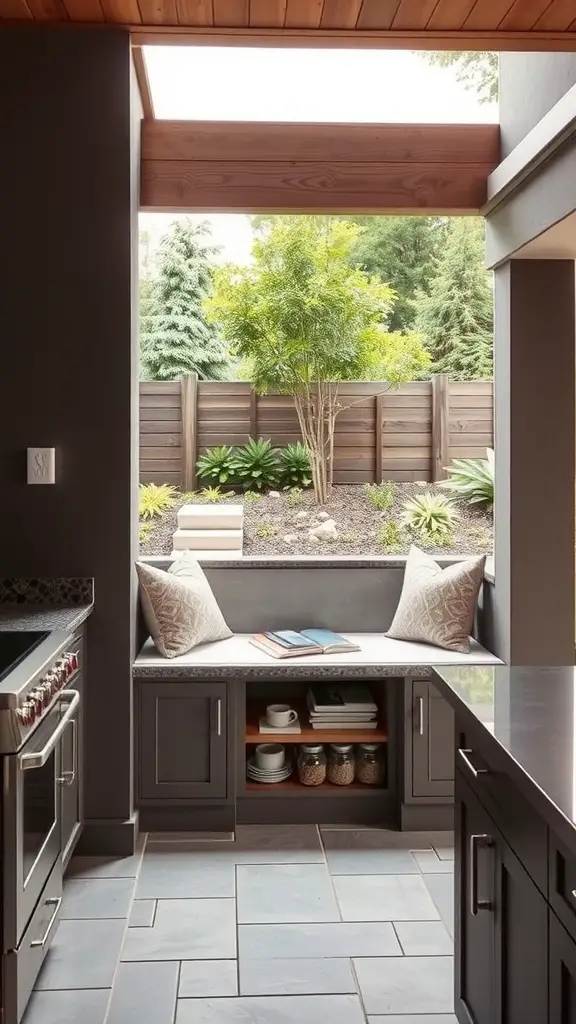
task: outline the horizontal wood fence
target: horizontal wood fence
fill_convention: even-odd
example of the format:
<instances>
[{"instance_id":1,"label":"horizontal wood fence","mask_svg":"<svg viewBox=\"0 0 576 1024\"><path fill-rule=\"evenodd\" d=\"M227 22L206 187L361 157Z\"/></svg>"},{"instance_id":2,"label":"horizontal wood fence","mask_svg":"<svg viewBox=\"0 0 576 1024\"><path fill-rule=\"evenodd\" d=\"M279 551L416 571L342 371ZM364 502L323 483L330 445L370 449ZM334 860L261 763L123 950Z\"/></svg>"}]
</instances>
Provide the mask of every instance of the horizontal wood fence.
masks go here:
<instances>
[{"instance_id":1,"label":"horizontal wood fence","mask_svg":"<svg viewBox=\"0 0 576 1024\"><path fill-rule=\"evenodd\" d=\"M334 482L342 485L387 480L406 481L443 479L447 463L454 457L485 457L485 448L493 445L493 386L491 381L454 382L439 374L430 381L410 383L388 391L384 382L352 382L339 384L338 393L343 410L338 414L335 437ZM301 439L296 413L290 395L256 395L249 383L198 381L192 376L176 382L140 382L140 482L170 483L190 489L196 486L195 466L198 455L207 447L220 444L241 445L251 437L269 438L276 447Z\"/></svg>"}]
</instances>

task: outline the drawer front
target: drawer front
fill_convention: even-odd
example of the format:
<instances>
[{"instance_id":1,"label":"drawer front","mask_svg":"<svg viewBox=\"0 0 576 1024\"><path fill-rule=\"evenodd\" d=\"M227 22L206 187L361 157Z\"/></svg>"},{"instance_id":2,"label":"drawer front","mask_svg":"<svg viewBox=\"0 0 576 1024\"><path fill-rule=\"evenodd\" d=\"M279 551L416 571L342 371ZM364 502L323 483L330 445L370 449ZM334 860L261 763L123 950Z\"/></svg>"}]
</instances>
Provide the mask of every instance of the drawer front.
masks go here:
<instances>
[{"instance_id":1,"label":"drawer front","mask_svg":"<svg viewBox=\"0 0 576 1024\"><path fill-rule=\"evenodd\" d=\"M17 949L11 951L2 958L2 971L4 1018L7 1022L20 1021L58 925L59 921L62 892L62 866L58 860L44 888L35 911Z\"/></svg>"},{"instance_id":2,"label":"drawer front","mask_svg":"<svg viewBox=\"0 0 576 1024\"><path fill-rule=\"evenodd\" d=\"M468 730L464 733L457 728L456 766L463 773L514 852L546 898L548 890L548 831L547 826L530 804L522 795L506 770L506 755L498 756L480 736Z\"/></svg>"},{"instance_id":3,"label":"drawer front","mask_svg":"<svg viewBox=\"0 0 576 1024\"><path fill-rule=\"evenodd\" d=\"M576 857L557 838L554 834L550 832L549 867L549 903L571 936L576 940Z\"/></svg>"}]
</instances>

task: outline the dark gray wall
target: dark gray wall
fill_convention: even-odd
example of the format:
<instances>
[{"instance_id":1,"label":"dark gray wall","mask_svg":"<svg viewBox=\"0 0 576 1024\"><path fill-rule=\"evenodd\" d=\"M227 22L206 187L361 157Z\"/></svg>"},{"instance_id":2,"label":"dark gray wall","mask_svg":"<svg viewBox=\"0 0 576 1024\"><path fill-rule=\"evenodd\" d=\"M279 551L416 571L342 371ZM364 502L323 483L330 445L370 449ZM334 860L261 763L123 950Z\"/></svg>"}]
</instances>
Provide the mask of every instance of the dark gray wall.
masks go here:
<instances>
[{"instance_id":1,"label":"dark gray wall","mask_svg":"<svg viewBox=\"0 0 576 1024\"><path fill-rule=\"evenodd\" d=\"M87 724L88 744L86 815L92 819L126 820L132 813L131 700L131 648L133 643L135 596L131 565L135 550L137 491L134 441L138 436L136 342L131 312L135 293L139 110L134 102L129 35L121 30L39 29L0 31L0 123L2 127L2 184L0 202L4 260L0 281L0 312L4 355L0 380L0 488L2 495L2 529L0 533L0 574L4 576L66 575L95 577L96 608L89 627ZM26 486L26 446L57 446L58 480L56 486Z\"/></svg>"},{"instance_id":2,"label":"dark gray wall","mask_svg":"<svg viewBox=\"0 0 576 1024\"><path fill-rule=\"evenodd\" d=\"M502 53L500 57L500 114L502 157L506 156L576 82L576 53Z\"/></svg>"}]
</instances>

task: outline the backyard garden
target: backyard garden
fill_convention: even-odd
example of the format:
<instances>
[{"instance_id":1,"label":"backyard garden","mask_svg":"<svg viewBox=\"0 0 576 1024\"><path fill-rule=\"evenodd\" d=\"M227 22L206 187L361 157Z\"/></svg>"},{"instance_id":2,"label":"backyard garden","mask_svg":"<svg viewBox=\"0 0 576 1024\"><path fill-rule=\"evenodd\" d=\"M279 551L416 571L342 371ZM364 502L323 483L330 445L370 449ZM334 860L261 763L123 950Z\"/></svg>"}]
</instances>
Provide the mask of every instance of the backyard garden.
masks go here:
<instances>
[{"instance_id":1,"label":"backyard garden","mask_svg":"<svg viewBox=\"0 0 576 1024\"><path fill-rule=\"evenodd\" d=\"M474 218L360 218L278 216L255 218L251 260L247 265L212 264L204 227L176 224L160 245L157 277L143 279L141 337L143 380L167 383L188 377L204 382L245 381L248 392L218 400L216 392L199 391L202 405L191 429L176 421L177 410L148 411L149 421L141 425L141 455L140 538L142 554L171 555L178 510L186 504L243 504L243 555L404 555L412 542L435 554L492 552L493 468L491 398L476 381L489 381L492 370L492 314L490 282L483 266L482 223ZM172 482L163 482L159 469L167 444L188 455L194 491L179 485L185 474L172 471ZM450 399L459 407L449 423L446 411L441 464L434 424L436 397L434 375L446 382L446 410ZM470 412L464 390L449 399L450 380L474 391L476 408ZM275 415L277 427L262 437L258 408L262 399L262 419ZM243 409L252 416L249 440L244 423L240 424ZM374 436L374 455L365 455L370 430ZM408 471L397 461L399 452L408 462ZM414 406L429 401L429 412Z\"/></svg>"},{"instance_id":2,"label":"backyard garden","mask_svg":"<svg viewBox=\"0 0 576 1024\"><path fill-rule=\"evenodd\" d=\"M142 554L171 555L178 508L188 504L243 504L244 514L243 554L248 555L384 555L405 554L412 542L433 554L490 553L493 545L492 512L494 488L493 452L488 450L486 459L453 460L449 468L449 479L436 485L424 482L403 483L388 481L360 486L333 485L323 505L318 504L312 487L307 449L299 443L275 451L268 440L258 439L236 450L222 445L198 459L198 472L205 485L195 492L183 492L170 485L140 485L140 537Z\"/></svg>"}]
</instances>

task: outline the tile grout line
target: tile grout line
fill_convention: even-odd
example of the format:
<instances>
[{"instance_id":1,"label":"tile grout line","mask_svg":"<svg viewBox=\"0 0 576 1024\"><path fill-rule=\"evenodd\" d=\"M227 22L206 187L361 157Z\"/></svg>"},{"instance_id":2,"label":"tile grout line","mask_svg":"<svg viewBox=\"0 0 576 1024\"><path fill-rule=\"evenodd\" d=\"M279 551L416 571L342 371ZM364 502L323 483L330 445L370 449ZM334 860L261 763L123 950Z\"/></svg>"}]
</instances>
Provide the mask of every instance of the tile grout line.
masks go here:
<instances>
[{"instance_id":1,"label":"tile grout line","mask_svg":"<svg viewBox=\"0 0 576 1024\"><path fill-rule=\"evenodd\" d=\"M235 920L236 942L236 967L237 989L237 997L241 997L240 964L239 931L238 900L238 864L235 864L234 869L235 895Z\"/></svg>"},{"instance_id":2,"label":"tile grout line","mask_svg":"<svg viewBox=\"0 0 576 1024\"><path fill-rule=\"evenodd\" d=\"M111 1009L114 990L114 985L117 979L122 961L122 954L128 933L130 916L134 902L140 872L142 868L148 835L146 832L143 839L141 855L138 863L133 881L134 882L132 895L122 939L119 947L118 956L109 992L109 997L103 1021L103 1024L107 1022Z\"/></svg>"},{"instance_id":3,"label":"tile grout line","mask_svg":"<svg viewBox=\"0 0 576 1024\"><path fill-rule=\"evenodd\" d=\"M176 1024L177 1016L178 1012L179 994L181 978L182 968L182 960L178 961L178 965L176 981L176 994L173 1013L172 1020L172 1024Z\"/></svg>"}]
</instances>

